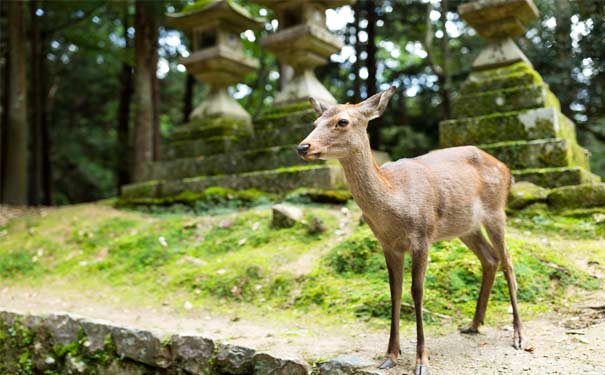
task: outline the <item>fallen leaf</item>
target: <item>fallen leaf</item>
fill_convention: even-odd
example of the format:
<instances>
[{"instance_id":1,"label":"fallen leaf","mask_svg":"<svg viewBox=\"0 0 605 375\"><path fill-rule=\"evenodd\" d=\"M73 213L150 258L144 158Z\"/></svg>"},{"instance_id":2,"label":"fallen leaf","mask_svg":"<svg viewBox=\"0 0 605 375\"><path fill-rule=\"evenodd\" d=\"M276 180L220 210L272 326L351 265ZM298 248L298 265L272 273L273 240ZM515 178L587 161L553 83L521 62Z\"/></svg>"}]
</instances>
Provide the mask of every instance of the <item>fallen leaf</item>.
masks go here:
<instances>
[{"instance_id":1,"label":"fallen leaf","mask_svg":"<svg viewBox=\"0 0 605 375\"><path fill-rule=\"evenodd\" d=\"M535 349L533 346L529 346L524 349L527 352L532 353L536 350Z\"/></svg>"}]
</instances>

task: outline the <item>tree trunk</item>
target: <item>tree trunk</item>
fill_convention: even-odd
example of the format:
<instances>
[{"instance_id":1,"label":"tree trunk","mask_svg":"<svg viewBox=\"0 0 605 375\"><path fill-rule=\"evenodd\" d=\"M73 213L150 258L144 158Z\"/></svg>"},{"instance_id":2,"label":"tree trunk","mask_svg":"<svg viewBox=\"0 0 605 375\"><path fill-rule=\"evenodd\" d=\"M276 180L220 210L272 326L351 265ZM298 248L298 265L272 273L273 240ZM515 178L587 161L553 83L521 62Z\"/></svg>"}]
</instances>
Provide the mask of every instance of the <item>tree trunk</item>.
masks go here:
<instances>
[{"instance_id":1,"label":"tree trunk","mask_svg":"<svg viewBox=\"0 0 605 375\"><path fill-rule=\"evenodd\" d=\"M3 202L3 197L4 181L6 181L6 169L7 147L8 114L9 98L9 69L8 64L9 60L8 41L6 34L4 32L0 34L0 42L2 46L3 61L0 63L2 78L0 95L2 103L0 104L2 109L1 113L0 134L0 203ZM7 18L6 9L6 4L0 4L0 17Z\"/></svg>"},{"instance_id":2,"label":"tree trunk","mask_svg":"<svg viewBox=\"0 0 605 375\"><path fill-rule=\"evenodd\" d=\"M448 7L448 0L442 0L441 5L441 17L443 30L442 47L442 54L443 58L442 67L442 75L438 78L441 78L441 92L444 118L447 119L451 118L451 96L452 82L451 75L449 71L449 38L446 27Z\"/></svg>"},{"instance_id":3,"label":"tree trunk","mask_svg":"<svg viewBox=\"0 0 605 375\"><path fill-rule=\"evenodd\" d=\"M10 1L8 5L9 73L9 90L7 143L6 177L3 199L5 203L19 205L26 205L28 196L27 192L28 140L27 107L26 52L26 40L24 22L24 2Z\"/></svg>"},{"instance_id":4,"label":"tree trunk","mask_svg":"<svg viewBox=\"0 0 605 375\"><path fill-rule=\"evenodd\" d=\"M137 1L135 19L135 58L136 62L135 83L135 98L136 110L135 131L133 176L135 181L141 181L145 176L145 172L148 163L152 161L154 157L154 104L151 74L156 74L156 68L152 65L155 60L153 54L155 41L152 40L156 30L155 20L147 5L141 1Z\"/></svg>"},{"instance_id":5,"label":"tree trunk","mask_svg":"<svg viewBox=\"0 0 605 375\"><path fill-rule=\"evenodd\" d=\"M195 78L191 75L187 73L186 79L185 92L183 100L183 117L182 124L188 123L190 119L190 115L193 109L193 91L195 83Z\"/></svg>"},{"instance_id":6,"label":"tree trunk","mask_svg":"<svg viewBox=\"0 0 605 375\"><path fill-rule=\"evenodd\" d=\"M151 80L152 93L153 105L153 139L154 153L153 160L156 161L160 159L161 153L161 134L160 130L159 105L159 83L156 70L158 58L157 50L158 48L157 41L158 37L157 30L153 39L155 42L153 46L153 50L152 54L154 58L152 65Z\"/></svg>"},{"instance_id":7,"label":"tree trunk","mask_svg":"<svg viewBox=\"0 0 605 375\"><path fill-rule=\"evenodd\" d=\"M42 95L41 68L41 39L38 18L36 11L39 3L35 0L29 2L30 14L30 34L31 84L31 142L31 162L29 192L29 205L38 205L41 203L42 180L42 116L43 112L41 99Z\"/></svg>"},{"instance_id":8,"label":"tree trunk","mask_svg":"<svg viewBox=\"0 0 605 375\"><path fill-rule=\"evenodd\" d=\"M130 170L129 133L129 127L130 109L133 91L133 78L132 67L126 62L122 62L122 68L120 78L121 87L118 120L117 139L118 137L118 157L115 171L116 175L117 191L120 192L120 187L130 182ZM128 35L128 27L129 23L128 6L125 6L123 24L124 31L123 35L126 44L125 47L127 49L131 47L130 39Z\"/></svg>"},{"instance_id":9,"label":"tree trunk","mask_svg":"<svg viewBox=\"0 0 605 375\"><path fill-rule=\"evenodd\" d=\"M353 89L353 102L357 103L357 102L361 101L361 79L359 75L359 71L361 67L361 53L363 49L363 45L359 39L359 34L361 27L360 25L362 16L361 11L361 6L359 1L356 1L353 6L355 21L354 29L355 41L354 46L356 59L353 65L354 74Z\"/></svg>"},{"instance_id":10,"label":"tree trunk","mask_svg":"<svg viewBox=\"0 0 605 375\"><path fill-rule=\"evenodd\" d=\"M368 97L376 93L377 93L376 70L377 72L376 55L377 48L376 45L376 34L375 30L377 20L376 5L374 0L366 0L365 5L366 16L368 22L366 30L368 36L367 47L367 56L366 65L368 72L368 78L366 82L367 92ZM380 120L375 120L369 127L370 142L373 149L379 149L381 144L380 135Z\"/></svg>"}]
</instances>

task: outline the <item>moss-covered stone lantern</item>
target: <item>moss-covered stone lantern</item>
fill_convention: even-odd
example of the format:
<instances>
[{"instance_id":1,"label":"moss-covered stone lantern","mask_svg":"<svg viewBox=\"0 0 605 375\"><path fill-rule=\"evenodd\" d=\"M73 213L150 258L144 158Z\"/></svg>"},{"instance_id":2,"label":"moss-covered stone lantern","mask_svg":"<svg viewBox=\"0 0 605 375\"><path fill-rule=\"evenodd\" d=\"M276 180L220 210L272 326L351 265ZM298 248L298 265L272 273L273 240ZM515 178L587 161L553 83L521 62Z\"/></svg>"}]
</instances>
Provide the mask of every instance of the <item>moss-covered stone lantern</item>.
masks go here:
<instances>
[{"instance_id":1,"label":"moss-covered stone lantern","mask_svg":"<svg viewBox=\"0 0 605 375\"><path fill-rule=\"evenodd\" d=\"M326 64L331 54L338 52L343 46L343 42L326 28L325 9L351 4L355 0L310 0L306 1L294 0L254 0L255 2L272 9L276 14L279 24L277 32L268 35L260 42L263 46L276 55L280 62L293 68L293 77L277 95L274 104L278 106L307 100L310 95L327 103L336 103L335 99L327 89L319 82L314 73L314 68Z\"/></svg>"},{"instance_id":2,"label":"moss-covered stone lantern","mask_svg":"<svg viewBox=\"0 0 605 375\"><path fill-rule=\"evenodd\" d=\"M189 56L181 60L186 67L189 73L210 86L210 92L207 98L198 106L194 109L191 115L191 120L201 120L219 117L236 119L251 131L251 118L247 111L234 99L228 94L227 87L238 82L247 74L258 68L258 61L244 53L240 35L244 30L261 28L263 24L262 20L253 17L242 7L230 0L202 0L188 6L180 13L168 15L170 24L189 33L192 38L192 50Z\"/></svg>"},{"instance_id":3,"label":"moss-covered stone lantern","mask_svg":"<svg viewBox=\"0 0 605 375\"><path fill-rule=\"evenodd\" d=\"M539 12L532 0L480 0L466 3L459 6L458 10L462 18L472 27L476 30L478 34L488 42L487 46L483 49L473 63L473 69L478 70L502 66L521 61L531 63L511 38L525 34L527 25L538 19Z\"/></svg>"},{"instance_id":4,"label":"moss-covered stone lantern","mask_svg":"<svg viewBox=\"0 0 605 375\"><path fill-rule=\"evenodd\" d=\"M532 0L475 0L458 6L461 17L488 43L474 61L472 72L461 86L452 103L452 118L440 123L440 146L447 147L474 144L507 164L517 182L524 181L557 191L574 185L593 184L599 181L599 177L590 172L589 153L577 143L574 123L561 112L558 99L527 58L515 44L512 38L523 34L528 24L538 18L538 12Z\"/></svg>"}]
</instances>

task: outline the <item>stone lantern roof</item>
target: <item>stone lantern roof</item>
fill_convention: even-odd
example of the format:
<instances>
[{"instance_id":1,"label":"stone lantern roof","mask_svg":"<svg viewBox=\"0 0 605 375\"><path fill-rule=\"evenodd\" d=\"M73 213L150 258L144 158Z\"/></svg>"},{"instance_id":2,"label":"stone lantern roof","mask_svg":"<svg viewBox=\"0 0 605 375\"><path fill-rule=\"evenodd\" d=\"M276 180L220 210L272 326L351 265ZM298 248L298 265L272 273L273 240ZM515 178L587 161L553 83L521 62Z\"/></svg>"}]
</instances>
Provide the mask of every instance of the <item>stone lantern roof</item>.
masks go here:
<instances>
[{"instance_id":1,"label":"stone lantern roof","mask_svg":"<svg viewBox=\"0 0 605 375\"><path fill-rule=\"evenodd\" d=\"M489 41L502 39L521 35L525 32L527 25L538 19L539 12L532 0L480 0L461 4L458 9L460 16L472 27L477 31L480 36Z\"/></svg>"},{"instance_id":2,"label":"stone lantern roof","mask_svg":"<svg viewBox=\"0 0 605 375\"><path fill-rule=\"evenodd\" d=\"M169 24L184 31L200 30L210 28L214 26L219 22L235 26L239 29L250 29L255 30L261 28L264 22L262 18L253 17L245 8L230 0L202 0L185 7L181 12L167 15ZM200 16L207 20L213 20L209 22L200 23Z\"/></svg>"}]
</instances>

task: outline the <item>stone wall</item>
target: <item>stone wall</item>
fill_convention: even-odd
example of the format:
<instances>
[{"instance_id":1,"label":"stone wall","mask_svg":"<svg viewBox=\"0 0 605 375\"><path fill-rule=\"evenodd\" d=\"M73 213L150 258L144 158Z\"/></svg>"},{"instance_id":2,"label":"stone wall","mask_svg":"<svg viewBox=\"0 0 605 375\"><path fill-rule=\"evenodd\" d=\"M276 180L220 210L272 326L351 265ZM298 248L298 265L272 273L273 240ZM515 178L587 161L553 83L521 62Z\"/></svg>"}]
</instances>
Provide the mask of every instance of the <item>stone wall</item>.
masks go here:
<instances>
[{"instance_id":1,"label":"stone wall","mask_svg":"<svg viewBox=\"0 0 605 375\"><path fill-rule=\"evenodd\" d=\"M325 362L310 364L299 358L289 358L244 347L221 342L197 335L156 332L118 326L111 322L88 319L68 314L28 315L10 311L0 311L0 375L62 375L66 374L95 375L160 375L215 374L302 375L311 373L328 375L343 374L381 374L372 368L374 363L352 356L344 356Z\"/></svg>"}]
</instances>

